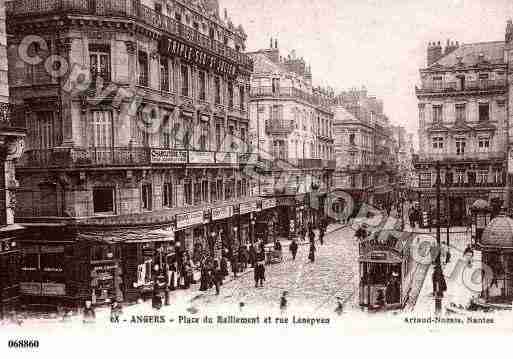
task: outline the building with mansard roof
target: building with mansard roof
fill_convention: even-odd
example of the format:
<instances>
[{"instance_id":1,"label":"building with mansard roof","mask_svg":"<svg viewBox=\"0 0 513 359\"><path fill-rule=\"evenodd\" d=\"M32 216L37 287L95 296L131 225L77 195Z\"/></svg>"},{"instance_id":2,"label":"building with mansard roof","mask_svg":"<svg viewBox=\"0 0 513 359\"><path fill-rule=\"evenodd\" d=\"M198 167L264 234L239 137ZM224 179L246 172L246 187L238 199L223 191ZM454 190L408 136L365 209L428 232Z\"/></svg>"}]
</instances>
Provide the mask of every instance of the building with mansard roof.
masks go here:
<instances>
[{"instance_id":1,"label":"building with mansard roof","mask_svg":"<svg viewBox=\"0 0 513 359\"><path fill-rule=\"evenodd\" d=\"M21 289L26 301L78 305L87 299L100 304L113 299L134 301L152 289L152 270L176 260L186 250L196 262L204 255L220 256L223 246L233 253L252 240L250 224L262 207L272 208L272 202L261 203L252 169L256 160L251 158L247 144L249 125L248 99L252 61L244 52L246 37L243 27L234 25L226 12L220 12L218 0L116 0L94 1L50 0L42 2L14 0L7 2L7 31L10 35L8 56L11 69L9 80L13 104L23 115L20 119L28 129L25 153L17 165L19 183L17 219L30 227L30 236L26 237ZM37 35L40 39L24 43L29 35Z\"/></svg>"},{"instance_id":2,"label":"building with mansard roof","mask_svg":"<svg viewBox=\"0 0 513 359\"><path fill-rule=\"evenodd\" d=\"M419 112L419 155L414 167L419 179L417 192L423 208L427 211L434 207L436 174L435 163L440 162L442 187L445 198L442 202L442 215L450 218L451 224L464 224L470 213L470 206L479 199L508 205L507 164L509 122L508 117L510 83L508 79L512 58L511 53L513 28L510 21L507 26L505 41L498 41L464 44L448 41L444 49L439 42L429 44L427 48L427 67L420 70L421 85L416 88Z\"/></svg>"}]
</instances>

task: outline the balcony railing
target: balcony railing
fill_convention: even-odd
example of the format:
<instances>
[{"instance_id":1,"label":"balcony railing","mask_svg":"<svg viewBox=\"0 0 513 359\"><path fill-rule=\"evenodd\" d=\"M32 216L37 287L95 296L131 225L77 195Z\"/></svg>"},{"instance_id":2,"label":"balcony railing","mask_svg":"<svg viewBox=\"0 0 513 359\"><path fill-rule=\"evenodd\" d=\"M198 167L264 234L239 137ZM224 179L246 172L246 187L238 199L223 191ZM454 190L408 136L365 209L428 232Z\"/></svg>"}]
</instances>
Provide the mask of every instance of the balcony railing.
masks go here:
<instances>
[{"instance_id":1,"label":"balcony railing","mask_svg":"<svg viewBox=\"0 0 513 359\"><path fill-rule=\"evenodd\" d=\"M186 164L242 164L249 165L256 164L256 155L249 153L198 151L191 151L176 149L168 149L144 147L115 147L111 148L94 148L82 149L78 148L66 149L27 150L18 162L18 167L25 168L65 167L100 166L143 166L173 164L183 165Z\"/></svg>"},{"instance_id":2,"label":"balcony railing","mask_svg":"<svg viewBox=\"0 0 513 359\"><path fill-rule=\"evenodd\" d=\"M451 162L458 161L473 161L496 160L506 160L506 153L503 151L491 151L489 152L468 152L460 155L454 154L448 154L444 153L436 154L431 154L414 158L414 162L417 163L435 162L436 161L444 162L451 161Z\"/></svg>"},{"instance_id":3,"label":"balcony railing","mask_svg":"<svg viewBox=\"0 0 513 359\"><path fill-rule=\"evenodd\" d=\"M251 87L250 97L255 98L269 97L278 98L288 98L302 100L307 102L315 106L323 107L331 112L331 102L320 97L309 93L300 89L291 87L284 87L274 88L270 86Z\"/></svg>"},{"instance_id":4,"label":"balcony railing","mask_svg":"<svg viewBox=\"0 0 513 359\"><path fill-rule=\"evenodd\" d=\"M47 0L43 1L27 0L14 0L6 2L6 16L10 21L14 17L21 16L25 17L57 13L69 13L102 16L115 16L132 18L162 30L207 49L218 55L229 59L241 65L246 68L252 68L252 59L247 55L229 47L218 41L210 38L194 28L189 27L140 3L136 0Z\"/></svg>"},{"instance_id":5,"label":"balcony railing","mask_svg":"<svg viewBox=\"0 0 513 359\"><path fill-rule=\"evenodd\" d=\"M464 82L463 86L458 82L428 82L423 84L422 87L416 89L418 93L441 92L473 91L486 90L490 90L505 89L507 84L506 85L506 80L501 79L499 80L488 80L468 81Z\"/></svg>"}]
</instances>

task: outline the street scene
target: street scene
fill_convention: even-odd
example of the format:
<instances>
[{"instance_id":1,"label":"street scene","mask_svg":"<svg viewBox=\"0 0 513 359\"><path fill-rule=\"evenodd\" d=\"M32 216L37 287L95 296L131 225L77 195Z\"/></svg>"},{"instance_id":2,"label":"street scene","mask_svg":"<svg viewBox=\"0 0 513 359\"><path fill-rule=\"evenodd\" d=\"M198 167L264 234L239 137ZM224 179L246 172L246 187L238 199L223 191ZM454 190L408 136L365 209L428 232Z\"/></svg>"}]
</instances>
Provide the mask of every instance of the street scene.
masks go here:
<instances>
[{"instance_id":1,"label":"street scene","mask_svg":"<svg viewBox=\"0 0 513 359\"><path fill-rule=\"evenodd\" d=\"M158 321L192 324L202 315L218 316L228 322L247 315L279 314L279 320L319 325L355 315L371 320L398 319L487 325L510 314L513 301L513 127L509 126L513 62L513 7L497 0L487 22L465 27L450 20L463 13L480 21L485 15L463 1L452 1L444 17L451 27L439 25L439 6L412 1L411 14L425 14L425 18L398 19L402 6L374 1L317 4L299 0L287 4L265 0L241 2L233 0L13 0L0 2L0 285L0 326L10 327L132 324ZM304 19L304 30L290 28L300 19Z\"/></svg>"}]
</instances>

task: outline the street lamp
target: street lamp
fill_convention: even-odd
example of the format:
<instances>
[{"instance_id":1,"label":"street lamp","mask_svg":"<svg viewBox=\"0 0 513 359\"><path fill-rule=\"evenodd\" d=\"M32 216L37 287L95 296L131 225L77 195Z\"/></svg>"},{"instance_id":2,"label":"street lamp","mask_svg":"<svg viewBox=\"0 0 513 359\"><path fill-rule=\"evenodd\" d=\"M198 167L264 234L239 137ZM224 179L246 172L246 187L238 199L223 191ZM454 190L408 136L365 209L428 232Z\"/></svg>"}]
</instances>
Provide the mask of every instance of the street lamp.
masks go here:
<instances>
[{"instance_id":1,"label":"street lamp","mask_svg":"<svg viewBox=\"0 0 513 359\"><path fill-rule=\"evenodd\" d=\"M440 175L440 162L436 161L436 229L437 253L436 252L435 267L433 273L433 278L432 278L435 303L435 312L440 314L442 307L442 299L443 293L446 289L445 280L443 272L441 265L441 249L440 226L440 184L441 180Z\"/></svg>"}]
</instances>

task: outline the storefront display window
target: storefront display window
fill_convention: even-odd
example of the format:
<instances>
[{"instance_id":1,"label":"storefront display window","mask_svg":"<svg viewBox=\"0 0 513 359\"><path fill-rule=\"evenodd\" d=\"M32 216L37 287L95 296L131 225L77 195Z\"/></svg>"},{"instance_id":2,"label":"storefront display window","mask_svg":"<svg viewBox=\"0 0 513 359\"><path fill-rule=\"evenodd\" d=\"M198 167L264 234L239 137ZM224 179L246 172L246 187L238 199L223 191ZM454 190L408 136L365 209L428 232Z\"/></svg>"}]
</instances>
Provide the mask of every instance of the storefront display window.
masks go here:
<instances>
[{"instance_id":1,"label":"storefront display window","mask_svg":"<svg viewBox=\"0 0 513 359\"><path fill-rule=\"evenodd\" d=\"M138 265L137 270L137 281L138 282L134 283L134 287L138 287L142 286L151 285L152 283L152 268L153 260L151 259L146 259L143 264Z\"/></svg>"}]
</instances>

